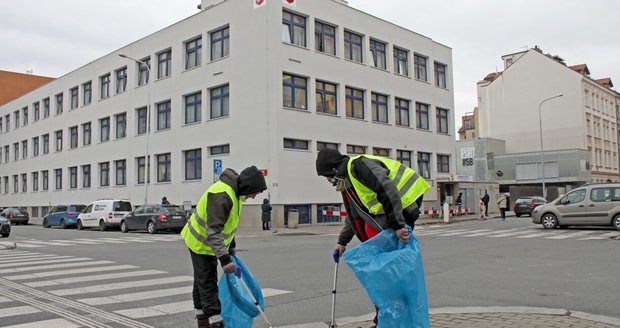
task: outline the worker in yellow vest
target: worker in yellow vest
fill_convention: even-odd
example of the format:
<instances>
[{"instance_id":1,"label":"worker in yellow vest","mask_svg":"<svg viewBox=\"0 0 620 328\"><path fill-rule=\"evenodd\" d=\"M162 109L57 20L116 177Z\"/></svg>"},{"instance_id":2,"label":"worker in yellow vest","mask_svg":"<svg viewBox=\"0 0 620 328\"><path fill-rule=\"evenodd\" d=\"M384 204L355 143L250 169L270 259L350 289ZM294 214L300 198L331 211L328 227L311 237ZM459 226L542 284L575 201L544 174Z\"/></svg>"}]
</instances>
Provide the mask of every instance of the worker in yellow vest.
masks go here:
<instances>
[{"instance_id":1,"label":"worker in yellow vest","mask_svg":"<svg viewBox=\"0 0 620 328\"><path fill-rule=\"evenodd\" d=\"M245 169L239 174L229 168L223 171L218 181L209 187L199 200L194 211L181 233L189 250L194 271L193 300L197 323L199 328L224 328L224 323L221 317L221 305L218 298L218 281L217 270L218 258L224 272L229 273L236 273L236 268L230 256L235 254L235 234L239 221L243 202L248 198L252 199L267 188L264 176L254 165Z\"/></svg>"}]
</instances>

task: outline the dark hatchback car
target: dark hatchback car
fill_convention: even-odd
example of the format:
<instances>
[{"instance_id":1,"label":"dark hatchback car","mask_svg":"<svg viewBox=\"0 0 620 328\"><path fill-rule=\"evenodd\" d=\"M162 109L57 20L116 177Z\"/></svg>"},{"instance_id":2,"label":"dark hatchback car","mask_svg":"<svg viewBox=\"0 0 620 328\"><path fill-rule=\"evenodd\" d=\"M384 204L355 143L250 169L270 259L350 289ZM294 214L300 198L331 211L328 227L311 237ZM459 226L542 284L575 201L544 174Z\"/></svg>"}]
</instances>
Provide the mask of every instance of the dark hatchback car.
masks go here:
<instances>
[{"instance_id":1,"label":"dark hatchback car","mask_svg":"<svg viewBox=\"0 0 620 328\"><path fill-rule=\"evenodd\" d=\"M17 225L18 224L23 224L27 225L29 221L29 214L24 210L22 210L18 208L10 208L12 207L4 209L0 214L0 217L3 217L7 219L13 224Z\"/></svg>"},{"instance_id":2,"label":"dark hatchback car","mask_svg":"<svg viewBox=\"0 0 620 328\"><path fill-rule=\"evenodd\" d=\"M514 205L513 209L516 216L519 217L522 215L526 214L530 216L532 215L532 211L538 206L546 204L548 202L544 198L537 196L532 196L530 197L521 197L517 199Z\"/></svg>"},{"instance_id":3,"label":"dark hatchback car","mask_svg":"<svg viewBox=\"0 0 620 328\"><path fill-rule=\"evenodd\" d=\"M77 226L77 220L78 216L86 207L86 205L80 204L68 204L64 205L58 205L53 207L48 214L45 215L43 219L42 225L44 228L48 228L51 226L59 226L63 229Z\"/></svg>"},{"instance_id":4,"label":"dark hatchback car","mask_svg":"<svg viewBox=\"0 0 620 328\"><path fill-rule=\"evenodd\" d=\"M121 222L121 231L125 233L131 230L147 230L149 233L154 234L162 230L169 230L179 232L182 230L187 220L187 216L183 206L171 205L148 204L139 207L134 211L128 214Z\"/></svg>"}]
</instances>

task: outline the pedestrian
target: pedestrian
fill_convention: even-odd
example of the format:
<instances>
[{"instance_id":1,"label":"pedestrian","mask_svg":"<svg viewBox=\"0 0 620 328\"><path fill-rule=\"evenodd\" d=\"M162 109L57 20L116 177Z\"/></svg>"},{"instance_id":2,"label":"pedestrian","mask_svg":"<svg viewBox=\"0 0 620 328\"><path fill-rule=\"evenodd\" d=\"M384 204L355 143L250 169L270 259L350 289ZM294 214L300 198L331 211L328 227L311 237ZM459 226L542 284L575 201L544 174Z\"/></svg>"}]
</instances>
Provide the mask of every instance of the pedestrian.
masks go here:
<instances>
[{"instance_id":1,"label":"pedestrian","mask_svg":"<svg viewBox=\"0 0 620 328\"><path fill-rule=\"evenodd\" d=\"M500 210L502 220L505 220L505 218L507 207L507 199L505 195L504 194L500 194L500 198L498 199L497 204Z\"/></svg>"},{"instance_id":2,"label":"pedestrian","mask_svg":"<svg viewBox=\"0 0 620 328\"><path fill-rule=\"evenodd\" d=\"M166 196L165 195L162 199L161 204L164 205L169 205L172 204L168 201Z\"/></svg>"},{"instance_id":3,"label":"pedestrian","mask_svg":"<svg viewBox=\"0 0 620 328\"><path fill-rule=\"evenodd\" d=\"M271 219L271 215L272 207L268 199L264 198L262 206L261 204L262 216L261 218L262 222L262 230L270 230L269 226Z\"/></svg>"},{"instance_id":4,"label":"pedestrian","mask_svg":"<svg viewBox=\"0 0 620 328\"><path fill-rule=\"evenodd\" d=\"M199 328L224 328L224 323L221 316L221 305L218 298L218 275L217 270L218 260L225 273L238 273L231 258L236 252L235 232L238 226L243 202L248 198L252 199L267 188L264 176L254 165L245 169L239 174L232 169L228 168L223 171L218 181L211 185L204 193L198 202L194 211L181 233L189 250L193 268L194 279L192 296L197 322Z\"/></svg>"},{"instance_id":5,"label":"pedestrian","mask_svg":"<svg viewBox=\"0 0 620 328\"><path fill-rule=\"evenodd\" d=\"M462 207L462 192L459 192L458 196L457 197L455 202L457 206L458 211L458 215L461 215Z\"/></svg>"},{"instance_id":6,"label":"pedestrian","mask_svg":"<svg viewBox=\"0 0 620 328\"><path fill-rule=\"evenodd\" d=\"M485 211L485 217L488 217L488 206L490 199L489 195L488 194L486 188L485 190L485 194L482 198L483 203L484 201Z\"/></svg>"},{"instance_id":7,"label":"pedestrian","mask_svg":"<svg viewBox=\"0 0 620 328\"><path fill-rule=\"evenodd\" d=\"M485 211L486 211L486 207L484 202L482 198L481 198L479 202L479 206L480 218L482 220L486 220Z\"/></svg>"},{"instance_id":8,"label":"pedestrian","mask_svg":"<svg viewBox=\"0 0 620 328\"><path fill-rule=\"evenodd\" d=\"M415 222L419 217L424 193L430 188L427 182L412 169L394 160L379 156L363 155L352 157L342 154L337 150L325 148L318 152L316 163L316 168L318 176L324 176L341 193L348 216L340 233L335 247L340 257L346 251L346 247L355 235L363 242L373 237L385 229L393 229L401 242L406 243L410 237L406 224L413 229ZM376 325L379 309L375 307L377 312L374 321Z\"/></svg>"}]
</instances>

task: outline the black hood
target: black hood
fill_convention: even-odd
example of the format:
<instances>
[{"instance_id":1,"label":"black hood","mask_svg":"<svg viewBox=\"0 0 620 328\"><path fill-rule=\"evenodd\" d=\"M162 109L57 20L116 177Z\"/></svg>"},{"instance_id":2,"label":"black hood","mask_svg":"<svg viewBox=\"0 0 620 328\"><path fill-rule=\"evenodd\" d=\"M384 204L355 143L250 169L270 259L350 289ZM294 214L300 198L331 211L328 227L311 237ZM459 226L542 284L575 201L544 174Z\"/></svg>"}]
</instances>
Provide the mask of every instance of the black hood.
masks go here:
<instances>
[{"instance_id":1,"label":"black hood","mask_svg":"<svg viewBox=\"0 0 620 328\"><path fill-rule=\"evenodd\" d=\"M238 191L238 195L241 196L248 195L261 192L267 189L266 182L264 177L262 173L258 170L256 166L252 166L245 169L240 173L237 181Z\"/></svg>"},{"instance_id":2,"label":"black hood","mask_svg":"<svg viewBox=\"0 0 620 328\"><path fill-rule=\"evenodd\" d=\"M343 155L337 150L329 148L325 148L319 151L316 161L316 170L318 175L321 176L331 177L336 175L336 171L342 174L343 167L346 173L346 164L350 158L346 155Z\"/></svg>"}]
</instances>

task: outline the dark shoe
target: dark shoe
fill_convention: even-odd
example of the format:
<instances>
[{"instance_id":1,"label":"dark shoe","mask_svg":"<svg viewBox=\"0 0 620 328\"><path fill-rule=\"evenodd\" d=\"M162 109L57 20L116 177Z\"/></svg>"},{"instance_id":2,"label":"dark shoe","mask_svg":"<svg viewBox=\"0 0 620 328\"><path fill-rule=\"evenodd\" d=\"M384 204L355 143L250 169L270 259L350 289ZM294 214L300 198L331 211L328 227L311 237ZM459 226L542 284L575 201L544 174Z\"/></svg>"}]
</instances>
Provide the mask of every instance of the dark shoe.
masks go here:
<instances>
[{"instance_id":1,"label":"dark shoe","mask_svg":"<svg viewBox=\"0 0 620 328\"><path fill-rule=\"evenodd\" d=\"M202 314L198 314L200 315L196 315L197 324L198 328L210 328L208 317L209 316Z\"/></svg>"},{"instance_id":2,"label":"dark shoe","mask_svg":"<svg viewBox=\"0 0 620 328\"><path fill-rule=\"evenodd\" d=\"M210 324L209 328L225 328L224 323L222 322L218 322Z\"/></svg>"}]
</instances>

